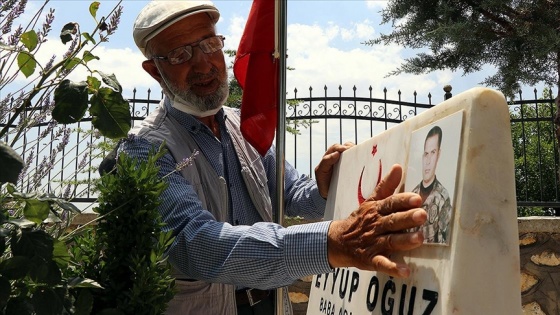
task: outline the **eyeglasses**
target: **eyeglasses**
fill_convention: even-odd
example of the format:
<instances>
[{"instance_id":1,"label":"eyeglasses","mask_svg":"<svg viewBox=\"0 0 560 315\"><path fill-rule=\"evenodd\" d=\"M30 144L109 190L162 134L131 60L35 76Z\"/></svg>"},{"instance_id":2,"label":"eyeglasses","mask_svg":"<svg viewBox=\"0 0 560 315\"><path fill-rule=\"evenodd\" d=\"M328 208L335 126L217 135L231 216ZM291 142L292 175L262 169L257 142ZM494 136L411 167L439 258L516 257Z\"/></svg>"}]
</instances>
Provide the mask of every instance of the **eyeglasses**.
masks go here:
<instances>
[{"instance_id":1,"label":"eyeglasses","mask_svg":"<svg viewBox=\"0 0 560 315\"><path fill-rule=\"evenodd\" d=\"M216 35L218 36L209 37L201 40L197 42L180 47L174 49L167 54L167 56L152 56L151 59L166 60L169 64L174 65L180 64L186 62L192 58L193 54L193 48L198 46L205 54L210 54L216 52L224 47L224 43L225 37L220 35Z\"/></svg>"}]
</instances>

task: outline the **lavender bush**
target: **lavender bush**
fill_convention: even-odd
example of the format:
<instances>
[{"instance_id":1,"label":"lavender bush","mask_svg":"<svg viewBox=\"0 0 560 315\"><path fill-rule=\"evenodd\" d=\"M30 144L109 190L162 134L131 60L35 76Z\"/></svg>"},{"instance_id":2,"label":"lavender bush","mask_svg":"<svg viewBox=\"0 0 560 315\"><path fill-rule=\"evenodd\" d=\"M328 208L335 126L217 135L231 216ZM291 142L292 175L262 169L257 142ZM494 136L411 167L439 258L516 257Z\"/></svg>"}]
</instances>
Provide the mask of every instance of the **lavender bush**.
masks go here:
<instances>
[{"instance_id":1,"label":"lavender bush","mask_svg":"<svg viewBox=\"0 0 560 315\"><path fill-rule=\"evenodd\" d=\"M78 143L87 137L76 137L76 129L72 129L68 124L78 123L89 112L94 127L98 129L101 135L113 139L124 137L130 128L131 119L128 102L122 97L122 89L115 76L91 68L89 62L98 58L93 51L116 31L122 11L119 1L104 18L96 18L101 3L93 1L88 10L97 24L91 32L83 32L78 23L67 23L58 35L68 49L59 56L54 55L46 60L38 60L36 56L52 30L55 12L47 7L49 0L45 0L39 10L21 26L22 15L26 12L27 0L0 0L0 91L11 91L0 98L0 314L90 314L93 303L83 291L102 288L94 280L67 276L69 274L79 274L68 247L73 240L66 235L73 216L79 212L76 206L60 197L72 195L72 186L67 186L62 193L54 194L49 187L55 179L50 175L59 161L66 158L71 138L75 136ZM78 67L86 68L88 74L83 81L73 82L66 77ZM90 155L90 150L75 153L76 171L87 166L83 155ZM25 76L27 83L14 88L14 82L18 76ZM32 161L39 162L36 169L28 169ZM33 127L40 132L34 134L28 131ZM59 181L69 180L62 177Z\"/></svg>"}]
</instances>

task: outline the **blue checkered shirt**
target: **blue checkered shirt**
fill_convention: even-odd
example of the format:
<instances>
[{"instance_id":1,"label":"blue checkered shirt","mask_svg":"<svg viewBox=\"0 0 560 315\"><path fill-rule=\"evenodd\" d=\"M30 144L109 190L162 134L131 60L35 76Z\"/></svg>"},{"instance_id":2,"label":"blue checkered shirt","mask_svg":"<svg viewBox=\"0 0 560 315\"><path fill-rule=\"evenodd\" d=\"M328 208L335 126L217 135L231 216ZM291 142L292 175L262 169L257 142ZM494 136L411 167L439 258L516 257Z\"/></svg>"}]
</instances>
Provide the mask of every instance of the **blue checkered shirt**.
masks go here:
<instances>
[{"instance_id":1,"label":"blue checkered shirt","mask_svg":"<svg viewBox=\"0 0 560 315\"><path fill-rule=\"evenodd\" d=\"M160 177L172 173L164 179L169 185L162 195L162 202L159 209L168 230L173 229L176 239L168 250L170 262L188 278L212 282L232 284L242 287L266 289L284 286L303 276L331 272L327 257L327 233L330 222L322 222L293 226L286 228L274 223L263 222L252 202L241 175L239 161L226 128L223 109L217 115L221 133L221 140L216 138L209 129L197 119L172 107L166 102L167 110L193 137L202 151L196 158L206 158L219 176L224 177L228 183L230 214L229 222L218 222L202 205L190 183L177 172L173 172L178 162L168 153L158 161ZM290 216L301 216L311 219L322 218L326 202L319 194L315 181L299 174L290 164L285 164L285 188L284 195L285 213ZM145 160L150 149L161 145L139 137L131 137L120 146L130 156ZM262 159L268 179L268 187L273 207L276 207L276 158L273 146Z\"/></svg>"}]
</instances>

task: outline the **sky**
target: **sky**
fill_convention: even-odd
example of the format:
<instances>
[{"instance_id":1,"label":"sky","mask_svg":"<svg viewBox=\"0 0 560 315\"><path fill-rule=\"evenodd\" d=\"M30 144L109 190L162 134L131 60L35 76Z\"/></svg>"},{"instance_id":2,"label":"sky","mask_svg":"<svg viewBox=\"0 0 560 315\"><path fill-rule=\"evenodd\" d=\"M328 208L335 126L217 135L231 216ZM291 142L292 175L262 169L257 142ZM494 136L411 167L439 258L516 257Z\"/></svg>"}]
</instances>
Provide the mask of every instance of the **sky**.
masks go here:
<instances>
[{"instance_id":1,"label":"sky","mask_svg":"<svg viewBox=\"0 0 560 315\"><path fill-rule=\"evenodd\" d=\"M368 46L363 43L391 30L391 24L381 25L381 10L387 5L387 1L348 0L340 1L320 1L288 0L287 55L287 65L295 70L287 72L286 88L288 98L293 98L293 91L297 88L299 97L308 96L311 87L314 96L324 95L324 86L328 89L329 96L338 95L339 85L344 95L352 95L355 86L357 97L368 97L371 86L374 98L383 98L383 88L387 89L387 99L398 99L398 90L402 92L401 100L409 102L414 101L413 92L418 93L417 101L427 103L427 94L433 95L432 103L436 104L443 101L443 87L451 84L453 95L480 85L484 78L492 74L494 67L488 66L478 73L463 75L462 71L454 72L447 70L418 75L404 74L387 77L388 73L398 68L403 61L419 52L393 44ZM123 88L125 98L132 98L132 90L137 89L137 98L147 98L148 89L159 96L161 92L159 85L140 67L144 57L136 47L132 38L132 26L138 13L150 1L123 0L124 11L117 32L105 43L95 49L93 53L101 59L89 62L92 68L115 74ZM91 1L51 0L48 6L55 9L55 20L49 38L36 57L44 64L54 55L61 56L65 50L58 36L64 24L77 21L82 32L90 32L96 24L88 10ZM217 31L226 37L225 49L237 49L252 2L248 0L214 0L215 5L220 9L221 17L217 25ZM300 171L307 173L322 155L322 149L315 149L310 152L305 149L294 154L298 159L313 156L313 161L296 163ZM97 17L106 16L118 1L101 1ZM42 5L44 1L30 0L26 12L26 19ZM86 71L78 69L69 77L79 82L85 78ZM532 93L532 87L524 87L524 95ZM15 85L26 82L21 75ZM319 132L320 127L313 130L313 138ZM0 98L10 90L0 91ZM287 152L291 143L287 142Z\"/></svg>"},{"instance_id":2,"label":"sky","mask_svg":"<svg viewBox=\"0 0 560 315\"><path fill-rule=\"evenodd\" d=\"M287 85L288 99L296 87L301 92L308 93L310 87L321 93L325 86L335 94L339 86L350 94L355 85L358 96L368 97L368 88L372 86L374 97L381 96L384 88L388 88L388 95L395 95L400 89L404 100L412 100L414 90L419 94L419 100L431 93L437 103L443 100L443 86L447 84L453 85L453 95L476 86L493 70L490 66L481 72L464 76L462 72L438 71L420 75L403 74L387 77L389 72L398 68L405 58L413 56L417 51L394 45L366 46L364 42L391 31L391 25L380 25L381 19L380 11L388 1L347 0L343 1L317 1L289 0L288 5L288 26L287 35L288 57L287 64L295 71L287 71ZM160 91L159 85L139 66L144 59L135 46L132 37L132 26L137 14L148 1L123 0L124 11L119 28L110 40L93 52L101 59L91 63L95 68L114 73L129 96L134 87L141 93L149 89ZM88 12L90 1L51 0L49 6L55 9L55 23L49 39L39 57L46 61L54 54L60 55L65 51L57 36L63 25L70 21L79 23L82 31L91 31L95 22ZM252 1L248 0L214 0L215 5L220 9L221 17L217 26L218 32L226 37L225 49L237 49ZM101 1L98 17L108 13L117 1ZM34 12L44 1L29 1L27 14Z\"/></svg>"}]
</instances>

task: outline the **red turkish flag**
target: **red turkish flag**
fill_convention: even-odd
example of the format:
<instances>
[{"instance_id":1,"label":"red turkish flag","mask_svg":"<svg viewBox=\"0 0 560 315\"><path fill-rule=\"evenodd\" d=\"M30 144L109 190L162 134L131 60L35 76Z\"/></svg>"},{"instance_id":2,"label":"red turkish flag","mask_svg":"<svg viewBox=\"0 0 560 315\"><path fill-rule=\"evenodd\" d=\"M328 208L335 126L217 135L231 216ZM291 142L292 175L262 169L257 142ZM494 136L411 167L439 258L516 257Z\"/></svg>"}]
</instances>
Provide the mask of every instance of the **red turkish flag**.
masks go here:
<instances>
[{"instance_id":1,"label":"red turkish flag","mask_svg":"<svg viewBox=\"0 0 560 315\"><path fill-rule=\"evenodd\" d=\"M275 0L254 0L249 15L237 52L233 67L234 74L243 91L241 107L241 131L246 140L255 147L260 154L264 156L270 147L275 135L277 120L277 107L279 96L279 61L274 59L275 45Z\"/></svg>"}]
</instances>

